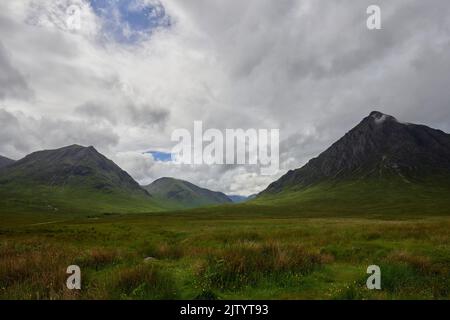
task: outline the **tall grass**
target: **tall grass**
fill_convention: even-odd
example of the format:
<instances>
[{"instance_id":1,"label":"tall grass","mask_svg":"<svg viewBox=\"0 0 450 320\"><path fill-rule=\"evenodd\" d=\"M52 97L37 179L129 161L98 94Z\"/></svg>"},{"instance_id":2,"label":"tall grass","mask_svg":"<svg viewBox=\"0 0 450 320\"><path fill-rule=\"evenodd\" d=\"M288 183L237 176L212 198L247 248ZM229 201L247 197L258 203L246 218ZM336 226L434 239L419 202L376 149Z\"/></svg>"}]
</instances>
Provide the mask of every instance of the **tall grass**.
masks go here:
<instances>
[{"instance_id":1,"label":"tall grass","mask_svg":"<svg viewBox=\"0 0 450 320\"><path fill-rule=\"evenodd\" d=\"M294 275L305 275L322 265L333 261L333 256L326 254L322 254L311 249L307 249L300 245L284 245L277 242L272 242L258 243L249 241L245 241L236 244L227 246L216 255L209 255L203 264L199 268L198 274L206 283L210 287L222 289L235 289L245 286L256 286L260 280L270 278L274 280L279 280L279 278Z\"/></svg>"},{"instance_id":2,"label":"tall grass","mask_svg":"<svg viewBox=\"0 0 450 320\"><path fill-rule=\"evenodd\" d=\"M115 296L112 298L133 299L176 299L178 294L175 282L171 275L160 267L153 264L138 264L118 271L114 276L114 290Z\"/></svg>"},{"instance_id":3,"label":"tall grass","mask_svg":"<svg viewBox=\"0 0 450 320\"><path fill-rule=\"evenodd\" d=\"M29 243L25 246L18 246L10 242L2 243L0 253L0 296L7 299L15 299L19 298L32 299L69 299L76 298L79 293L75 291L68 291L65 285L67 276L66 269L71 258L76 255L68 248L65 250L49 245L38 243Z\"/></svg>"},{"instance_id":4,"label":"tall grass","mask_svg":"<svg viewBox=\"0 0 450 320\"><path fill-rule=\"evenodd\" d=\"M23 225L23 219L9 222L7 227L0 226L0 299L216 299L225 298L272 299L276 298L339 299L450 299L450 222L448 218L401 220L361 219L345 218L323 219L246 217L216 220L202 216L162 216L106 216L96 219L82 219L57 224ZM80 265L82 275L82 288L79 292L66 289L66 267L72 264ZM374 263L381 267L382 291L366 289L367 267ZM155 258L144 261L147 256Z\"/></svg>"}]
</instances>

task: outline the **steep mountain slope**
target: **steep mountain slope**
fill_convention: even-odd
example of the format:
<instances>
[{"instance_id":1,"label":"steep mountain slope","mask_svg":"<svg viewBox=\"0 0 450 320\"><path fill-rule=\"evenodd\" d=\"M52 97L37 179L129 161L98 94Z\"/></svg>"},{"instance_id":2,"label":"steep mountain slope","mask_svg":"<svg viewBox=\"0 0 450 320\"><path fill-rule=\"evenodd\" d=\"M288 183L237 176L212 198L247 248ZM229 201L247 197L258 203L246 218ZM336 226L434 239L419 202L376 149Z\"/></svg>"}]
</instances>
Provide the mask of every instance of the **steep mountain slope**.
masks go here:
<instances>
[{"instance_id":1,"label":"steep mountain slope","mask_svg":"<svg viewBox=\"0 0 450 320\"><path fill-rule=\"evenodd\" d=\"M47 207L56 208L64 207L76 210L81 208L94 211L99 210L105 211L118 209L147 210L155 208L153 200L147 192L123 170L92 147L85 147L73 145L58 149L35 152L9 166L0 172L0 192L7 203L27 203L32 206L47 204Z\"/></svg>"},{"instance_id":2,"label":"steep mountain slope","mask_svg":"<svg viewBox=\"0 0 450 320\"><path fill-rule=\"evenodd\" d=\"M12 164L16 161L13 160L2 156L0 156L0 168L2 168Z\"/></svg>"},{"instance_id":3,"label":"steep mountain slope","mask_svg":"<svg viewBox=\"0 0 450 320\"><path fill-rule=\"evenodd\" d=\"M400 122L393 117L380 112L374 111L328 149L299 169L290 171L272 184L257 197L256 201L261 203L284 204L301 202L320 206L327 203L333 207L349 208L361 206L367 209L378 207L389 208L406 208L411 211L415 208L419 211L440 204L450 204L450 135L423 125L418 125Z\"/></svg>"},{"instance_id":4,"label":"steep mountain slope","mask_svg":"<svg viewBox=\"0 0 450 320\"><path fill-rule=\"evenodd\" d=\"M95 150L95 147L84 147L76 145L66 147L54 150L46 150L33 153L18 161L9 167L6 173L0 176L0 185L11 181L52 186L76 186L91 187L98 190L109 191L118 190L131 193L138 193L144 195L145 191L124 171L113 162Z\"/></svg>"},{"instance_id":5,"label":"steep mountain slope","mask_svg":"<svg viewBox=\"0 0 450 320\"><path fill-rule=\"evenodd\" d=\"M197 186L189 182L172 178L165 177L154 181L154 182L144 188L161 203L170 208L191 208L203 206L222 204L231 203L232 201L224 194L220 192L216 192L203 188Z\"/></svg>"}]
</instances>

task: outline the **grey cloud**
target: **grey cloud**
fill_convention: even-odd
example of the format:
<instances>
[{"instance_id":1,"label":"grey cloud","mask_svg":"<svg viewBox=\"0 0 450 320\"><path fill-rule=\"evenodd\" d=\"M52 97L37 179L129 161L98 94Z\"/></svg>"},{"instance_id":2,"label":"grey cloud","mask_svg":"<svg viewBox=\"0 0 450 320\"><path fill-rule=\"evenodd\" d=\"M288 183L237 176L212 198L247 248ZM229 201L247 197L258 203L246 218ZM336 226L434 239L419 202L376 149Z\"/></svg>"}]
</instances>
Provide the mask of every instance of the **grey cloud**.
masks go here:
<instances>
[{"instance_id":1,"label":"grey cloud","mask_svg":"<svg viewBox=\"0 0 450 320\"><path fill-rule=\"evenodd\" d=\"M87 102L76 107L74 111L75 114L87 120L106 121L113 125L124 124L132 126L139 126L145 128L157 127L161 128L165 126L170 116L170 112L163 109L154 108L148 105L140 105L129 102L119 102L116 104L110 105L106 102ZM121 107L124 103L125 107Z\"/></svg>"},{"instance_id":2,"label":"grey cloud","mask_svg":"<svg viewBox=\"0 0 450 320\"><path fill-rule=\"evenodd\" d=\"M139 125L145 127L164 127L168 120L171 113L167 110L152 107L148 105L144 104L145 105L128 104L126 108L132 124Z\"/></svg>"},{"instance_id":3,"label":"grey cloud","mask_svg":"<svg viewBox=\"0 0 450 320\"><path fill-rule=\"evenodd\" d=\"M30 98L34 95L32 91L24 77L12 64L8 52L4 46L0 41L0 99L11 98L23 99L25 100Z\"/></svg>"},{"instance_id":4,"label":"grey cloud","mask_svg":"<svg viewBox=\"0 0 450 320\"><path fill-rule=\"evenodd\" d=\"M115 113L113 108L109 108L103 104L92 102L87 102L77 107L74 109L75 114L79 115L88 119L99 121L107 121L113 124L117 124L117 117Z\"/></svg>"},{"instance_id":5,"label":"grey cloud","mask_svg":"<svg viewBox=\"0 0 450 320\"><path fill-rule=\"evenodd\" d=\"M21 128L20 123L16 116L9 112L3 109L0 109L0 154L8 156L14 156L18 154L16 153L23 154L29 151L32 142L27 139L30 137L23 137ZM13 152L16 154L9 154Z\"/></svg>"},{"instance_id":6,"label":"grey cloud","mask_svg":"<svg viewBox=\"0 0 450 320\"><path fill-rule=\"evenodd\" d=\"M111 127L100 127L93 122L81 121L75 121L44 116L37 118L27 115L22 112L11 112L4 109L0 109L0 142L0 154L17 158L21 157L33 151L49 148L58 148L72 144L93 145L103 150L105 150L118 144L119 140L119 136L115 133Z\"/></svg>"}]
</instances>

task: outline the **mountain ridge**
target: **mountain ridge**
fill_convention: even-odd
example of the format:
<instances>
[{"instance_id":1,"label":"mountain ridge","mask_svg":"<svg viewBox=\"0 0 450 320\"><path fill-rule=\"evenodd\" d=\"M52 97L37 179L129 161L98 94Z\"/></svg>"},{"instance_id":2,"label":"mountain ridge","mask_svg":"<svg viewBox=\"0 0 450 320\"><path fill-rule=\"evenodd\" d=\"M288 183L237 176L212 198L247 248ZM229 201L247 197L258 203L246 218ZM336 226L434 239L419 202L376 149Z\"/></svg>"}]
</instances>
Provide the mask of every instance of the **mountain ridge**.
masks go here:
<instances>
[{"instance_id":1,"label":"mountain ridge","mask_svg":"<svg viewBox=\"0 0 450 320\"><path fill-rule=\"evenodd\" d=\"M337 181L348 178L366 178L397 175L406 181L419 179L423 177L441 173L450 174L450 135L440 130L421 125L400 122L392 116L377 111L373 111L352 129L318 156L312 159L302 167L288 172L278 180L272 183L258 195L275 194L288 188L301 189L326 181Z\"/></svg>"}]
</instances>

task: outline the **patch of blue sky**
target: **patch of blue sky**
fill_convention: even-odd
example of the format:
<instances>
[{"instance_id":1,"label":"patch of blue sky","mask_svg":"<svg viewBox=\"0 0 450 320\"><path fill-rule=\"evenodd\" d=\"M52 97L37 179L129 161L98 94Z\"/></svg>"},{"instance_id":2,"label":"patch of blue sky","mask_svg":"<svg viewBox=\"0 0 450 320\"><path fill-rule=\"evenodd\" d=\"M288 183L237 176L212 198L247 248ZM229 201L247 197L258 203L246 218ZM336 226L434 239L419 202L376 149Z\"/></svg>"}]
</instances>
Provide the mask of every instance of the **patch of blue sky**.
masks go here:
<instances>
[{"instance_id":1,"label":"patch of blue sky","mask_svg":"<svg viewBox=\"0 0 450 320\"><path fill-rule=\"evenodd\" d=\"M147 151L146 154L151 154L156 161L167 162L173 161L172 160L172 154L170 153L158 151Z\"/></svg>"},{"instance_id":2,"label":"patch of blue sky","mask_svg":"<svg viewBox=\"0 0 450 320\"><path fill-rule=\"evenodd\" d=\"M102 30L107 39L110 39L120 43L130 44L134 44L149 37L156 28L168 28L171 24L171 19L166 13L164 6L157 0L90 0L90 4L97 16L101 18L103 23Z\"/></svg>"}]
</instances>

